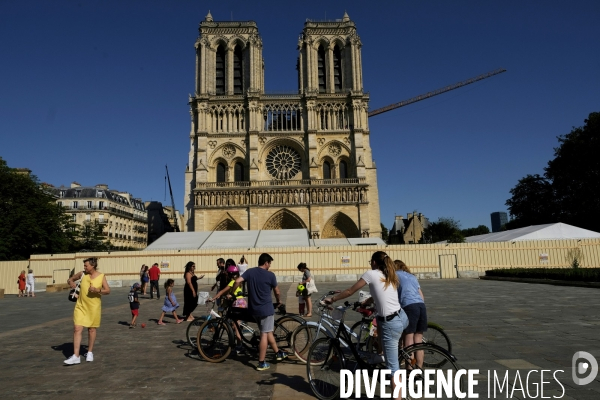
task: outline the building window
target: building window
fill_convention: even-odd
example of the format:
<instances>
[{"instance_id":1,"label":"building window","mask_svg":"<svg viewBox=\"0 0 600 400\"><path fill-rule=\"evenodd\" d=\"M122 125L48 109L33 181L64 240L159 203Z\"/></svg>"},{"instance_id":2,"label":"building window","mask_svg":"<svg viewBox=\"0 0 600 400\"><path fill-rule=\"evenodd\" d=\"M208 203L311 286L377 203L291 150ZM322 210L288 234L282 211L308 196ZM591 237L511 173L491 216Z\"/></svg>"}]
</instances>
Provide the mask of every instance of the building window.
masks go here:
<instances>
[{"instance_id":1,"label":"building window","mask_svg":"<svg viewBox=\"0 0 600 400\"><path fill-rule=\"evenodd\" d=\"M281 180L286 180L291 179L300 172L301 162L300 156L297 151L288 146L280 145L272 149L266 157L266 168L270 175L276 179Z\"/></svg>"},{"instance_id":2,"label":"building window","mask_svg":"<svg viewBox=\"0 0 600 400\"><path fill-rule=\"evenodd\" d=\"M325 52L323 46L319 46L317 53L318 69L318 78L319 92L322 93L326 92L326 79L325 56Z\"/></svg>"},{"instance_id":3,"label":"building window","mask_svg":"<svg viewBox=\"0 0 600 400\"><path fill-rule=\"evenodd\" d=\"M76 220L77 214L72 214L72 221L75 222L76 222Z\"/></svg>"},{"instance_id":4,"label":"building window","mask_svg":"<svg viewBox=\"0 0 600 400\"><path fill-rule=\"evenodd\" d=\"M340 179L344 179L348 178L348 169L346 161L341 161L339 167L339 177Z\"/></svg>"},{"instance_id":5,"label":"building window","mask_svg":"<svg viewBox=\"0 0 600 400\"><path fill-rule=\"evenodd\" d=\"M57 204L59 207L62 207L63 205L62 201L58 201Z\"/></svg>"},{"instance_id":6,"label":"building window","mask_svg":"<svg viewBox=\"0 0 600 400\"><path fill-rule=\"evenodd\" d=\"M73 201L72 204L73 208L76 209L78 208L78 201Z\"/></svg>"},{"instance_id":7,"label":"building window","mask_svg":"<svg viewBox=\"0 0 600 400\"><path fill-rule=\"evenodd\" d=\"M86 214L86 221L91 221L91 214Z\"/></svg>"},{"instance_id":8,"label":"building window","mask_svg":"<svg viewBox=\"0 0 600 400\"><path fill-rule=\"evenodd\" d=\"M81 197L81 190L77 190L76 193L76 197L79 197L77 198Z\"/></svg>"},{"instance_id":9,"label":"building window","mask_svg":"<svg viewBox=\"0 0 600 400\"><path fill-rule=\"evenodd\" d=\"M331 179L331 166L329 162L327 161L326 160L323 164L323 179Z\"/></svg>"},{"instance_id":10,"label":"building window","mask_svg":"<svg viewBox=\"0 0 600 400\"><path fill-rule=\"evenodd\" d=\"M64 198L65 196L66 191L65 190L61 190L60 193L60 198Z\"/></svg>"},{"instance_id":11,"label":"building window","mask_svg":"<svg viewBox=\"0 0 600 400\"><path fill-rule=\"evenodd\" d=\"M104 222L104 214L99 214L98 220L100 221L98 222L102 222L100 223Z\"/></svg>"},{"instance_id":12,"label":"building window","mask_svg":"<svg viewBox=\"0 0 600 400\"><path fill-rule=\"evenodd\" d=\"M341 53L340 48L336 45L333 51L333 57L334 87L336 93L342 91L342 70Z\"/></svg>"},{"instance_id":13,"label":"building window","mask_svg":"<svg viewBox=\"0 0 600 400\"><path fill-rule=\"evenodd\" d=\"M99 209L104 209L104 203L103 201L99 201L98 205L99 207Z\"/></svg>"},{"instance_id":14,"label":"building window","mask_svg":"<svg viewBox=\"0 0 600 400\"><path fill-rule=\"evenodd\" d=\"M241 162L237 162L235 165L234 178L236 182L239 182L244 181L244 166Z\"/></svg>"},{"instance_id":15,"label":"building window","mask_svg":"<svg viewBox=\"0 0 600 400\"><path fill-rule=\"evenodd\" d=\"M243 94L243 55L242 50L239 45L235 47L234 54L233 64L234 82L234 94Z\"/></svg>"},{"instance_id":16,"label":"building window","mask_svg":"<svg viewBox=\"0 0 600 400\"><path fill-rule=\"evenodd\" d=\"M216 71L215 69L216 77L216 94L221 95L225 94L225 86L226 82L225 75L225 51L224 46L220 45L217 50L216 55Z\"/></svg>"},{"instance_id":17,"label":"building window","mask_svg":"<svg viewBox=\"0 0 600 400\"><path fill-rule=\"evenodd\" d=\"M226 172L225 165L222 163L218 163L217 168L217 182L225 182L225 170Z\"/></svg>"},{"instance_id":18,"label":"building window","mask_svg":"<svg viewBox=\"0 0 600 400\"><path fill-rule=\"evenodd\" d=\"M93 202L91 201L87 201L87 208L90 209L93 207Z\"/></svg>"}]
</instances>

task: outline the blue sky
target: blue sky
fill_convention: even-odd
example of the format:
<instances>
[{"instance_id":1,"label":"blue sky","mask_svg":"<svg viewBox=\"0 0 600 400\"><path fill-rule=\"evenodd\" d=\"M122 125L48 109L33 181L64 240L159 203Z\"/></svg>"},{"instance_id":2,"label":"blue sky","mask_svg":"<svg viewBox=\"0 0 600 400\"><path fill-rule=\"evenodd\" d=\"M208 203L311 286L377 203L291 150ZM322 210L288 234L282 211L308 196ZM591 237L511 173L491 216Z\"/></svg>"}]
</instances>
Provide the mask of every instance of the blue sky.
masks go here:
<instances>
[{"instance_id":1,"label":"blue sky","mask_svg":"<svg viewBox=\"0 0 600 400\"><path fill-rule=\"evenodd\" d=\"M395 215L417 210L430 218L453 217L465 228L484 224L490 226L490 212L503 210L511 188L527 173L541 173L557 144L556 137L582 125L589 112L600 111L600 23L600 2L596 1L417 1L370 2L358 1L305 1L298 3L275 1L8 1L0 1L0 155L12 167L27 167L43 181L58 185L77 181L84 185L108 184L110 188L127 191L144 200L165 201L164 164L169 165L177 209L183 209L184 173L188 155L189 117L187 97L194 87L194 46L198 25L210 9L215 20L255 20L263 40L266 91L296 91L296 42L306 19L340 19L345 10L356 24L363 44L363 75L365 90L371 94L371 110L502 67L508 72L446 94L371 118L371 143L378 170L381 220L389 229Z\"/></svg>"}]
</instances>

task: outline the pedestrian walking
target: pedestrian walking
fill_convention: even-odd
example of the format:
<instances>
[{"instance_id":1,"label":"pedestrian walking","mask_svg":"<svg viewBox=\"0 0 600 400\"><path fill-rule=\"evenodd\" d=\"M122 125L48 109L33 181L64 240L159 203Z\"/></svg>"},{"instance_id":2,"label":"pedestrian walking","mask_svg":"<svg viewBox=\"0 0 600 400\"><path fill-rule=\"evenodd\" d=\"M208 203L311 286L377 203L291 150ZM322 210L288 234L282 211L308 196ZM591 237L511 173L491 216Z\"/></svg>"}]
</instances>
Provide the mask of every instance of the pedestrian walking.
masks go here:
<instances>
[{"instance_id":1,"label":"pedestrian walking","mask_svg":"<svg viewBox=\"0 0 600 400\"><path fill-rule=\"evenodd\" d=\"M148 272L150 283L150 298L153 299L154 294L154 290L156 290L157 299L160 299L159 282L160 276L160 272L161 272L158 266L158 263L154 263Z\"/></svg>"},{"instance_id":2,"label":"pedestrian walking","mask_svg":"<svg viewBox=\"0 0 600 400\"><path fill-rule=\"evenodd\" d=\"M17 281L18 287L18 297L25 297L26 283L26 279L25 270L23 270L19 276Z\"/></svg>"},{"instance_id":3,"label":"pedestrian walking","mask_svg":"<svg viewBox=\"0 0 600 400\"><path fill-rule=\"evenodd\" d=\"M138 283L134 283L130 290L128 297L131 312L132 316L132 320L129 328L131 329L136 327L136 321L139 314L139 309L140 305L137 291L140 289L141 285Z\"/></svg>"},{"instance_id":4,"label":"pedestrian walking","mask_svg":"<svg viewBox=\"0 0 600 400\"><path fill-rule=\"evenodd\" d=\"M184 286L184 297L183 318L187 321L193 321L194 319L192 312L196 309L198 302L198 285L197 280L202 279L204 275L199 276L199 277L195 275L195 269L196 267L194 262L190 261L185 265L184 276L185 283Z\"/></svg>"},{"instance_id":5,"label":"pedestrian walking","mask_svg":"<svg viewBox=\"0 0 600 400\"><path fill-rule=\"evenodd\" d=\"M305 314L305 303L306 305L305 297L309 296L308 292L305 286L301 283L297 286L296 298L297 296L298 300L299 315L304 316Z\"/></svg>"},{"instance_id":6,"label":"pedestrian walking","mask_svg":"<svg viewBox=\"0 0 600 400\"><path fill-rule=\"evenodd\" d=\"M301 284L305 286L306 289L303 292L304 301L306 305L306 311L307 309L306 317L312 317L312 307L311 294L316 291L316 287L310 270L305 263L300 263L297 267L298 270L303 273ZM313 292L310 288L314 288Z\"/></svg>"},{"instance_id":7,"label":"pedestrian walking","mask_svg":"<svg viewBox=\"0 0 600 400\"><path fill-rule=\"evenodd\" d=\"M280 361L288 357L287 353L279 349L277 345L273 334L274 328L274 309L271 297L271 290L274 293L277 305L280 305L280 293L275 274L269 271L272 263L273 259L268 253L262 253L259 258L259 266L256 268L248 269L243 276L237 278L232 290L234 293L241 286L244 281L247 282L248 294L248 305L249 311L257 323L260 331L259 356L259 363L256 370L265 370L271 367L265 360L266 356L267 346L270 345L276 355L276 360Z\"/></svg>"},{"instance_id":8,"label":"pedestrian walking","mask_svg":"<svg viewBox=\"0 0 600 400\"><path fill-rule=\"evenodd\" d=\"M168 312L172 313L177 324L178 324L184 321L183 319L179 319L176 312L177 308L179 308L179 305L176 299L176 297L173 291L174 283L174 279L167 279L164 286L166 293L164 304L162 308L162 313L157 323L159 325L166 325L163 321L164 316Z\"/></svg>"},{"instance_id":9,"label":"pedestrian walking","mask_svg":"<svg viewBox=\"0 0 600 400\"><path fill-rule=\"evenodd\" d=\"M216 277L215 276L216 281L214 285L212 286L211 291L217 289L218 292L222 291L228 284L226 271L225 270L225 261L222 257L216 260L217 264L218 270ZM221 300L218 298L217 303L218 308L221 312L222 309L221 304Z\"/></svg>"},{"instance_id":10,"label":"pedestrian walking","mask_svg":"<svg viewBox=\"0 0 600 400\"><path fill-rule=\"evenodd\" d=\"M35 278L32 269L28 269L27 279L26 281L27 285L26 286L27 296L35 297Z\"/></svg>"},{"instance_id":11,"label":"pedestrian walking","mask_svg":"<svg viewBox=\"0 0 600 400\"><path fill-rule=\"evenodd\" d=\"M84 270L74 275L66 281L72 289L76 287L75 281L80 280L80 292L74 310L73 318L74 324L74 332L73 339L74 353L70 358L64 361L66 365L80 364L80 348L83 328L88 327L88 350L86 354L86 361L91 362L94 360L93 350L98 328L101 320L101 296L110 294L110 288L107 282L105 275L98 271L98 258L88 258L84 260Z\"/></svg>"},{"instance_id":12,"label":"pedestrian walking","mask_svg":"<svg viewBox=\"0 0 600 400\"><path fill-rule=\"evenodd\" d=\"M149 280L149 276L148 274L149 268L145 263L142 267L140 272L141 288L142 295L146 295L146 291Z\"/></svg>"}]
</instances>

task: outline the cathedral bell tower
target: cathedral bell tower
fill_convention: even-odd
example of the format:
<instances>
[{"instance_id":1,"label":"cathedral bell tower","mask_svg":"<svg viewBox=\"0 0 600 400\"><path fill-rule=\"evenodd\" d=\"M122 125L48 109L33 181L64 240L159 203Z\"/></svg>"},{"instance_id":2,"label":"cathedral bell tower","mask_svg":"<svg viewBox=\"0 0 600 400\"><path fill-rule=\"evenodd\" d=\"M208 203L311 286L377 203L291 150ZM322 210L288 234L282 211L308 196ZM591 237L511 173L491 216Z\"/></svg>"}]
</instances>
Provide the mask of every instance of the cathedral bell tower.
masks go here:
<instances>
[{"instance_id":1,"label":"cathedral bell tower","mask_svg":"<svg viewBox=\"0 0 600 400\"><path fill-rule=\"evenodd\" d=\"M367 112L369 99L362 86L361 43L354 24L346 13L341 20L319 22L307 20L298 43L298 93L286 95L265 94L264 89L264 65L262 57L262 43L254 21L214 22L210 12L199 27L200 36L196 42L196 69L195 94L189 98L191 121L189 162L186 173L186 231L284 229L298 228L307 229L313 238L367 237L380 235L379 209L376 170L371 155Z\"/></svg>"}]
</instances>

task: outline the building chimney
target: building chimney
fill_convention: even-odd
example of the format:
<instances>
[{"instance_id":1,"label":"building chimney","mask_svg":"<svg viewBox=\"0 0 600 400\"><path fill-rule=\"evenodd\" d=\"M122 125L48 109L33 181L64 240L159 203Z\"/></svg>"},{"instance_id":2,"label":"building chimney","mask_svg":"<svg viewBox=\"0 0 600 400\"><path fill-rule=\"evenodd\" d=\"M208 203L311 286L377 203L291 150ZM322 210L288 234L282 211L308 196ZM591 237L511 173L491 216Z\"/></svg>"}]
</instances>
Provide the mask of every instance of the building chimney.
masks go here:
<instances>
[{"instance_id":1,"label":"building chimney","mask_svg":"<svg viewBox=\"0 0 600 400\"><path fill-rule=\"evenodd\" d=\"M77 188L82 186L77 182L73 181L70 186L72 188Z\"/></svg>"},{"instance_id":2,"label":"building chimney","mask_svg":"<svg viewBox=\"0 0 600 400\"><path fill-rule=\"evenodd\" d=\"M108 190L108 185L106 184L98 184L95 186L97 189L101 189Z\"/></svg>"}]
</instances>

